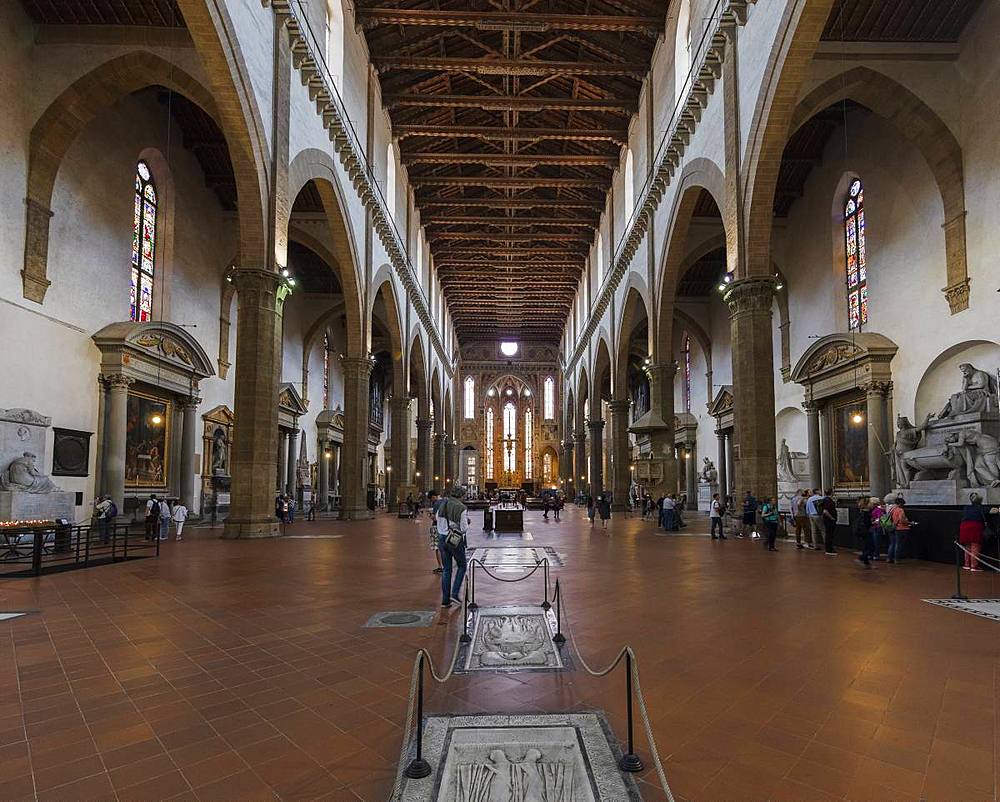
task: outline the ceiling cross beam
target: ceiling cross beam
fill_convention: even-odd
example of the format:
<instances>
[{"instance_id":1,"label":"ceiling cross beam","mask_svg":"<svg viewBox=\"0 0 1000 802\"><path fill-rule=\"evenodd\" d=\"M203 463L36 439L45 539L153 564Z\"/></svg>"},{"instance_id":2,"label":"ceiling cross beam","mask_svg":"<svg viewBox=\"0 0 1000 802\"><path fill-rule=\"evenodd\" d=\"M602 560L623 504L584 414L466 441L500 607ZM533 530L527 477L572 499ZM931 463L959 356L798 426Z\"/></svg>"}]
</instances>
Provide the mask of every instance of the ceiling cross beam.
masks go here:
<instances>
[{"instance_id":1,"label":"ceiling cross beam","mask_svg":"<svg viewBox=\"0 0 1000 802\"><path fill-rule=\"evenodd\" d=\"M367 29L388 25L473 28L484 31L506 31L529 32L568 31L621 32L639 33L654 38L664 31L665 17L588 14L533 13L494 11L461 11L375 7L357 8L355 15L362 28Z\"/></svg>"}]
</instances>

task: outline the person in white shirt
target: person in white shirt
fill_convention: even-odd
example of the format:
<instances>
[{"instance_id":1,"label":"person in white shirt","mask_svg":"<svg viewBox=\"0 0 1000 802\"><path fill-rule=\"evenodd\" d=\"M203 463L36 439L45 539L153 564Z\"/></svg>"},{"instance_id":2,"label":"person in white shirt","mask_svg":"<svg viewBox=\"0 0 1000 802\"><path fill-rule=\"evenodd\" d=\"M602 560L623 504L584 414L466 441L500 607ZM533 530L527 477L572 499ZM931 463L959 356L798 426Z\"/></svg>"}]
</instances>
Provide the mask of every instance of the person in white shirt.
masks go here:
<instances>
[{"instance_id":1,"label":"person in white shirt","mask_svg":"<svg viewBox=\"0 0 1000 802\"><path fill-rule=\"evenodd\" d=\"M806 544L806 548L816 550L825 540L825 533L821 510L819 503L823 500L824 496L819 489L814 489L805 504L805 508L810 524L810 538L811 542Z\"/></svg>"},{"instance_id":2,"label":"person in white shirt","mask_svg":"<svg viewBox=\"0 0 1000 802\"><path fill-rule=\"evenodd\" d=\"M810 540L811 538L809 519L806 512L806 503L810 492L806 490L800 490L793 498L791 502L791 510L795 528L796 542L796 548L801 549L805 548L802 542L802 537L803 533L809 533Z\"/></svg>"},{"instance_id":3,"label":"person in white shirt","mask_svg":"<svg viewBox=\"0 0 1000 802\"><path fill-rule=\"evenodd\" d=\"M168 501L165 499L159 503L159 539L162 541L168 539L171 519L171 509Z\"/></svg>"},{"instance_id":4,"label":"person in white shirt","mask_svg":"<svg viewBox=\"0 0 1000 802\"><path fill-rule=\"evenodd\" d=\"M460 594L466 571L466 535L471 521L468 516L466 507L462 500L466 491L460 486L455 486L440 503L436 512L436 518L438 537L438 547L442 564L442 608L450 608L453 601L462 603ZM450 534L457 534L462 537L457 545L449 545L448 540ZM452 563L453 559L455 564L454 578L452 578Z\"/></svg>"},{"instance_id":5,"label":"person in white shirt","mask_svg":"<svg viewBox=\"0 0 1000 802\"><path fill-rule=\"evenodd\" d=\"M710 509L711 539L727 539L724 534L723 523L723 506L718 493L714 493L712 499ZM716 534L716 529L718 529L718 537Z\"/></svg>"},{"instance_id":6,"label":"person in white shirt","mask_svg":"<svg viewBox=\"0 0 1000 802\"><path fill-rule=\"evenodd\" d=\"M184 525L189 513L187 508L182 502L178 502L173 509L172 518L175 525L175 539L179 542L182 538L182 533Z\"/></svg>"}]
</instances>

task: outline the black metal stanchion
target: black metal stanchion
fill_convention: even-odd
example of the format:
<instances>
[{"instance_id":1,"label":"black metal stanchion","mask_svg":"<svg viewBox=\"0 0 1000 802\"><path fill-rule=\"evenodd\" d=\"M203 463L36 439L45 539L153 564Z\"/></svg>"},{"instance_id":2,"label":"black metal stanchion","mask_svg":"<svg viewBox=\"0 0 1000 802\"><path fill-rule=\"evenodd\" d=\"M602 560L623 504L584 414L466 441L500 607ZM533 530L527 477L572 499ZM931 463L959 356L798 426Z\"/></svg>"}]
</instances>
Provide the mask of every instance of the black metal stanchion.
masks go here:
<instances>
[{"instance_id":1,"label":"black metal stanchion","mask_svg":"<svg viewBox=\"0 0 1000 802\"><path fill-rule=\"evenodd\" d=\"M473 559L470 564L470 570L469 574L470 578L468 584L471 589L470 600L468 603L468 609L474 611L478 609L478 606L475 600L475 571L477 560Z\"/></svg>"},{"instance_id":2,"label":"black metal stanchion","mask_svg":"<svg viewBox=\"0 0 1000 802\"><path fill-rule=\"evenodd\" d=\"M951 597L952 600L963 601L968 601L968 597L962 594L961 586L962 566L962 550L960 545L957 541L954 543L955 549L956 575L956 591Z\"/></svg>"},{"instance_id":3,"label":"black metal stanchion","mask_svg":"<svg viewBox=\"0 0 1000 802\"><path fill-rule=\"evenodd\" d=\"M463 605L463 633L460 637L459 641L465 644L470 643L472 639L468 631L469 594L469 590L468 583L466 583Z\"/></svg>"},{"instance_id":4,"label":"black metal stanchion","mask_svg":"<svg viewBox=\"0 0 1000 802\"><path fill-rule=\"evenodd\" d=\"M551 604L549 601L549 563L546 557L544 560L543 570L544 576L544 597L543 602L541 605L542 609L547 611L551 608Z\"/></svg>"},{"instance_id":5,"label":"black metal stanchion","mask_svg":"<svg viewBox=\"0 0 1000 802\"><path fill-rule=\"evenodd\" d=\"M636 774L644 769L644 765L639 757L634 753L633 726L633 704L632 681L632 657L631 652L627 650L626 655L627 716L627 741L628 751L622 757L619 763L620 770Z\"/></svg>"},{"instance_id":6,"label":"black metal stanchion","mask_svg":"<svg viewBox=\"0 0 1000 802\"><path fill-rule=\"evenodd\" d=\"M416 755L404 771L404 776L410 779L420 779L429 776L432 770L429 764L422 756L423 712L423 690L424 656L422 651L419 656L419 665L417 707Z\"/></svg>"},{"instance_id":7,"label":"black metal stanchion","mask_svg":"<svg viewBox=\"0 0 1000 802\"><path fill-rule=\"evenodd\" d=\"M553 637L553 642L558 645L562 645L566 642L566 638L561 632L561 591L558 577L556 580L554 595L556 606L557 631Z\"/></svg>"}]
</instances>

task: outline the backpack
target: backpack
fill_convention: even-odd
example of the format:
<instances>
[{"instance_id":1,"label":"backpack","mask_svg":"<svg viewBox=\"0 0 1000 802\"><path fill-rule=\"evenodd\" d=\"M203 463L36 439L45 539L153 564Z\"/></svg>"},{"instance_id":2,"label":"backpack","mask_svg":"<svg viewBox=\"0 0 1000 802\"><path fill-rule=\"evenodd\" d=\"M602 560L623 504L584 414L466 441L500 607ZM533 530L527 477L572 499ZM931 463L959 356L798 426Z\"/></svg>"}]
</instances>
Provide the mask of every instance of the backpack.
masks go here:
<instances>
[{"instance_id":1,"label":"backpack","mask_svg":"<svg viewBox=\"0 0 1000 802\"><path fill-rule=\"evenodd\" d=\"M892 519L891 513L887 511L879 518L879 523L884 533L890 535L895 532L895 525Z\"/></svg>"},{"instance_id":2,"label":"backpack","mask_svg":"<svg viewBox=\"0 0 1000 802\"><path fill-rule=\"evenodd\" d=\"M160 510L160 502L157 500L151 504L148 514L148 517L158 519Z\"/></svg>"},{"instance_id":3,"label":"backpack","mask_svg":"<svg viewBox=\"0 0 1000 802\"><path fill-rule=\"evenodd\" d=\"M113 499L110 504L106 513L106 518L110 520L117 517L119 513L116 505Z\"/></svg>"}]
</instances>

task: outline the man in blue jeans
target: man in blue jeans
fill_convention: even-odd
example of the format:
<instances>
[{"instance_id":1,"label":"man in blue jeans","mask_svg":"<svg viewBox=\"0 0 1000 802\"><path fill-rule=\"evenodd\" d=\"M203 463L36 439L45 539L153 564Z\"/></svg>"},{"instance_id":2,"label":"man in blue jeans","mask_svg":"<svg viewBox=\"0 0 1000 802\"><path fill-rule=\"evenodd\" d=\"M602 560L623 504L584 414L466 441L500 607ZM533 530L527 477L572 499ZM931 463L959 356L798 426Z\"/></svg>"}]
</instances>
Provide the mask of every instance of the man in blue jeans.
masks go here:
<instances>
[{"instance_id":1,"label":"man in blue jeans","mask_svg":"<svg viewBox=\"0 0 1000 802\"><path fill-rule=\"evenodd\" d=\"M466 491L460 486L456 486L439 504L436 515L438 538L438 548L442 564L442 598L441 607L445 609L450 608L453 601L461 604L462 600L460 594L466 571L466 535L471 522L467 514L467 509L462 500ZM453 533L459 534L462 538L457 546L448 544L448 536ZM453 559L455 564L454 578L452 574L452 563Z\"/></svg>"}]
</instances>

